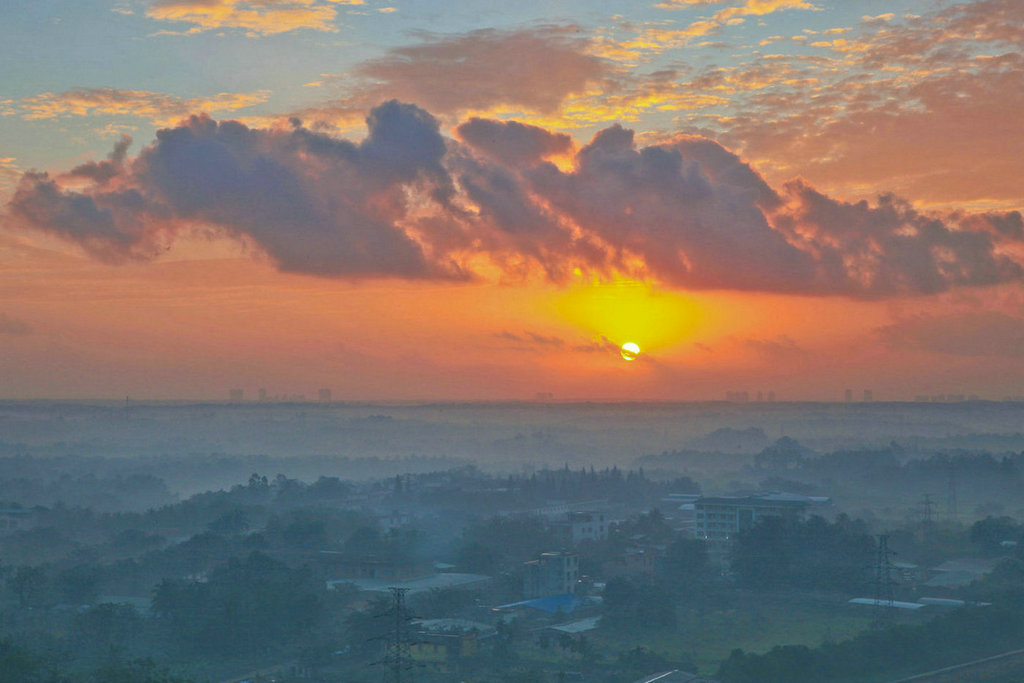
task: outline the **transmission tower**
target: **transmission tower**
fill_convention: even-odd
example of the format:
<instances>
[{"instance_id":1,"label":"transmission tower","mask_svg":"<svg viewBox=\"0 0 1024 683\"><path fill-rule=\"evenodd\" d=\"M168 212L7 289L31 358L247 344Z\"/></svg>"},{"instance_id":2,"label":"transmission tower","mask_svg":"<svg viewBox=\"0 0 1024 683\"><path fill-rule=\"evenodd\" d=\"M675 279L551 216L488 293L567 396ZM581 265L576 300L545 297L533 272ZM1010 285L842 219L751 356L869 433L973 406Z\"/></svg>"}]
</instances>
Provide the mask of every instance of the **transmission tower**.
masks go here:
<instances>
[{"instance_id":1,"label":"transmission tower","mask_svg":"<svg viewBox=\"0 0 1024 683\"><path fill-rule=\"evenodd\" d=\"M890 559L896 554L888 548L888 535L877 536L876 556L874 566L874 586L875 626L884 626L891 622L894 608L894 590L895 582L892 576L893 565Z\"/></svg>"},{"instance_id":2,"label":"transmission tower","mask_svg":"<svg viewBox=\"0 0 1024 683\"><path fill-rule=\"evenodd\" d=\"M925 493L923 497L921 505L922 515L922 521L924 525L930 527L933 522L933 511L936 504L934 500L932 499L931 494Z\"/></svg>"},{"instance_id":3,"label":"transmission tower","mask_svg":"<svg viewBox=\"0 0 1024 683\"><path fill-rule=\"evenodd\" d=\"M412 618L406 607L405 596L408 589L404 588L388 587L392 594L392 606L378 617L390 619L390 631L385 637L385 650L383 659L374 663L384 665L386 672L384 680L388 683L408 683L412 681L412 670L415 664L410 655L410 642L409 623Z\"/></svg>"}]
</instances>

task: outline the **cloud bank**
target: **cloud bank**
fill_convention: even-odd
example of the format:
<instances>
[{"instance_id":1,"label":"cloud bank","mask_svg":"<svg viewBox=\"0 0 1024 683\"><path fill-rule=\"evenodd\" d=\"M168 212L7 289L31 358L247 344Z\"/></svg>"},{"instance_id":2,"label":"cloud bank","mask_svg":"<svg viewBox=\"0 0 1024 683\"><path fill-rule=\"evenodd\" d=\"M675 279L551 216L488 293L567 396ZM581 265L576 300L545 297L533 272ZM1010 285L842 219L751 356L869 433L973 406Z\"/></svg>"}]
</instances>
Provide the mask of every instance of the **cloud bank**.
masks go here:
<instances>
[{"instance_id":1,"label":"cloud bank","mask_svg":"<svg viewBox=\"0 0 1024 683\"><path fill-rule=\"evenodd\" d=\"M896 196L883 195L875 202L849 203L830 197L800 179L772 189L756 171L713 139L684 135L658 144L639 146L632 132L617 125L601 130L578 151L567 136L522 123L474 118L455 128L455 139L443 137L437 121L421 107L392 100L370 110L366 137L357 144L292 122L289 126L261 129L200 115L160 131L155 142L130 159L124 139L106 160L84 164L61 177L35 171L24 174L8 207L8 220L18 227L48 231L74 241L95 257L113 262L154 258L180 233L193 227L216 228L262 250L283 270L324 276L459 279L478 277L540 276L558 282L578 268L598 274L651 278L683 288L763 291L870 298L942 292L955 287L985 286L1024 280L1021 258L1024 227L1019 213L924 214ZM572 155L572 165L555 165L550 158Z\"/></svg>"}]
</instances>

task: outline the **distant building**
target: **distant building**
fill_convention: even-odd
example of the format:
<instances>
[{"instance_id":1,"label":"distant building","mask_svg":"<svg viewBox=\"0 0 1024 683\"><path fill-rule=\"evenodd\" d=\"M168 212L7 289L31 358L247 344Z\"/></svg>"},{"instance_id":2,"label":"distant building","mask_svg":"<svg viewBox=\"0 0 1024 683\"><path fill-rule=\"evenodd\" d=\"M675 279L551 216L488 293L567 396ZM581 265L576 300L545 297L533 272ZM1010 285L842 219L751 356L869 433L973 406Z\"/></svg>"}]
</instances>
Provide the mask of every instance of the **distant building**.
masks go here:
<instances>
[{"instance_id":1,"label":"distant building","mask_svg":"<svg viewBox=\"0 0 1024 683\"><path fill-rule=\"evenodd\" d=\"M551 523L552 527L561 533L565 540L574 545L586 540L598 541L607 539L610 527L610 522L605 512L587 511L569 511L565 521Z\"/></svg>"},{"instance_id":2,"label":"distant building","mask_svg":"<svg viewBox=\"0 0 1024 683\"><path fill-rule=\"evenodd\" d=\"M655 574L655 564L661 557L660 553L656 553L645 549L632 549L617 555L611 560L602 564L602 575L605 580L616 577L642 577L653 581Z\"/></svg>"},{"instance_id":3,"label":"distant building","mask_svg":"<svg viewBox=\"0 0 1024 683\"><path fill-rule=\"evenodd\" d=\"M873 402L873 391L870 389L863 389L863 402Z\"/></svg>"},{"instance_id":4,"label":"distant building","mask_svg":"<svg viewBox=\"0 0 1024 683\"><path fill-rule=\"evenodd\" d=\"M726 393L726 400L729 402L739 402L744 403L749 401L749 393L746 391L730 391Z\"/></svg>"},{"instance_id":5,"label":"distant building","mask_svg":"<svg viewBox=\"0 0 1024 683\"><path fill-rule=\"evenodd\" d=\"M539 559L531 561L525 563L524 589L524 598L536 598L554 595L573 593L579 578L579 556L573 552L544 552Z\"/></svg>"},{"instance_id":6,"label":"distant building","mask_svg":"<svg viewBox=\"0 0 1024 683\"><path fill-rule=\"evenodd\" d=\"M244 394L242 389L234 388L229 390L229 399L231 402L238 403L243 401Z\"/></svg>"},{"instance_id":7,"label":"distant building","mask_svg":"<svg viewBox=\"0 0 1024 683\"><path fill-rule=\"evenodd\" d=\"M267 399L267 392L266 388L259 388L258 393L258 400L261 402L265 402Z\"/></svg>"},{"instance_id":8,"label":"distant building","mask_svg":"<svg viewBox=\"0 0 1024 683\"><path fill-rule=\"evenodd\" d=\"M322 388L318 390L318 402L332 402L332 392L330 388Z\"/></svg>"},{"instance_id":9,"label":"distant building","mask_svg":"<svg viewBox=\"0 0 1024 683\"><path fill-rule=\"evenodd\" d=\"M853 402L853 390L851 389L846 389L844 398L847 403Z\"/></svg>"},{"instance_id":10,"label":"distant building","mask_svg":"<svg viewBox=\"0 0 1024 683\"><path fill-rule=\"evenodd\" d=\"M701 497L694 504L695 510L694 537L714 543L726 543L732 540L739 532L751 527L760 519L766 517L781 517L789 519L802 519L806 514L806 510L813 504L827 502L827 498L814 498L795 494L781 493L761 493L744 496L714 497Z\"/></svg>"}]
</instances>

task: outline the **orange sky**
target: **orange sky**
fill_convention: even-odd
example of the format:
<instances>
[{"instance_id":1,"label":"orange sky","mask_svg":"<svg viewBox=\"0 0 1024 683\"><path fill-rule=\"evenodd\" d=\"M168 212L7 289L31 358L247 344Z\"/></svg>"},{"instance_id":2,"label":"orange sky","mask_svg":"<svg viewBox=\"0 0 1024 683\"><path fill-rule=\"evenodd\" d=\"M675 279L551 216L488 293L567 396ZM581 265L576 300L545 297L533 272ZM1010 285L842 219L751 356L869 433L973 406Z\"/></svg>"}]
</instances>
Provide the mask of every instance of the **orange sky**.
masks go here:
<instances>
[{"instance_id":1,"label":"orange sky","mask_svg":"<svg viewBox=\"0 0 1024 683\"><path fill-rule=\"evenodd\" d=\"M527 399L708 400L732 391L774 392L780 400L841 400L845 389L873 389L877 400L954 393L997 399L1018 393L1024 374L1024 184L1024 95L1024 4L1010 0L881 3L727 0L625 4L617 12L581 11L573 21L548 15L543 2L436 25L410 7L319 2L286 3L274 10L244 1L175 2L68 10L99 33L134 31L145 44L114 43L124 60L97 51L98 72L71 62L46 75L11 42L12 87L0 99L0 398L226 398L229 388L312 397L324 386L339 400ZM169 49L184 63L198 46L208 61L190 75L143 68ZM16 19L57 45L63 30L27 14ZM346 43L352 22L371 22L380 40ZM618 348L628 340L641 346L637 361L625 361ZM263 51L279 57L243 69L236 64Z\"/></svg>"}]
</instances>

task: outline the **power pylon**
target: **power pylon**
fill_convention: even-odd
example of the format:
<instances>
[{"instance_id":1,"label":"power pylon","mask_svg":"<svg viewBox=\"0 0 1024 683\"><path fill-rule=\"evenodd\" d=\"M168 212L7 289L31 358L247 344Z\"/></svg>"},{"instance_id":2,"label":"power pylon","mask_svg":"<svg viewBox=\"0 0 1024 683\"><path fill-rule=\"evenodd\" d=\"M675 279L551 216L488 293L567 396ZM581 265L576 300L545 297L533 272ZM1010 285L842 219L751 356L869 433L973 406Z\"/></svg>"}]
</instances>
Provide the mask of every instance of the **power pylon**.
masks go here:
<instances>
[{"instance_id":1,"label":"power pylon","mask_svg":"<svg viewBox=\"0 0 1024 683\"><path fill-rule=\"evenodd\" d=\"M874 602L876 615L874 625L878 627L885 626L892 622L894 606L894 590L895 582L892 576L893 566L890 559L896 554L888 548L888 535L883 534L877 537L876 556L874 566Z\"/></svg>"},{"instance_id":2,"label":"power pylon","mask_svg":"<svg viewBox=\"0 0 1024 683\"><path fill-rule=\"evenodd\" d=\"M411 642L409 630L409 623L412 618L407 609L405 600L406 588L388 587L392 594L392 603L390 609L377 616L389 618L391 622L391 630L386 637L385 650L383 659L375 663L384 665L386 672L384 682L389 683L409 683L413 680L411 671L414 667L414 663L410 655L410 648Z\"/></svg>"}]
</instances>

